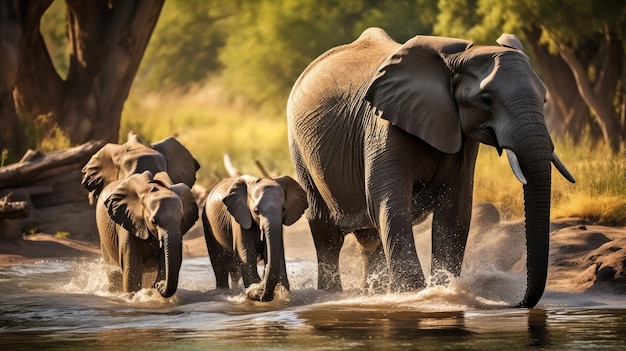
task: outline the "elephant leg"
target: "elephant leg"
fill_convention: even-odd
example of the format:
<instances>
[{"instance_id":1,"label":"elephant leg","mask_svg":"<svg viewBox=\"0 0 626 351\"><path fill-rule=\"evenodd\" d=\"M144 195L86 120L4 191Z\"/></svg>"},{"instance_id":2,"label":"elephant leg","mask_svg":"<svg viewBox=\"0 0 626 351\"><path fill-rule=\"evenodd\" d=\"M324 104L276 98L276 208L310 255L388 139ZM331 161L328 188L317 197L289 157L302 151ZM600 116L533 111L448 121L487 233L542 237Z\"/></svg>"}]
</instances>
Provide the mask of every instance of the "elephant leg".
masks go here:
<instances>
[{"instance_id":1,"label":"elephant leg","mask_svg":"<svg viewBox=\"0 0 626 351\"><path fill-rule=\"evenodd\" d=\"M235 288L239 286L241 279L242 281L242 276L240 268L237 265L233 264L232 267L229 272L230 274L230 286L231 288ZM228 271L227 274L227 278L225 279L228 279Z\"/></svg>"},{"instance_id":2,"label":"elephant leg","mask_svg":"<svg viewBox=\"0 0 626 351\"><path fill-rule=\"evenodd\" d=\"M456 276L460 276L468 236L471 217L472 191L471 186L451 187L447 186L442 189L446 189L433 213L432 236L432 251L431 280L433 284L442 285L449 283L449 274Z\"/></svg>"},{"instance_id":3,"label":"elephant leg","mask_svg":"<svg viewBox=\"0 0 626 351\"><path fill-rule=\"evenodd\" d=\"M390 287L391 291L408 291L420 289L425 287L425 279L421 265L417 254L413 236L411 221L408 218L408 212L390 213L393 211L388 211L381 222L381 237L384 244L387 260L387 266L389 271Z\"/></svg>"},{"instance_id":4,"label":"elephant leg","mask_svg":"<svg viewBox=\"0 0 626 351\"><path fill-rule=\"evenodd\" d=\"M234 258L234 254L226 250L216 239L212 228L208 220L205 209L202 213L202 220L206 245L209 256L216 281L216 289L229 289L229 271L237 269Z\"/></svg>"},{"instance_id":5,"label":"elephant leg","mask_svg":"<svg viewBox=\"0 0 626 351\"><path fill-rule=\"evenodd\" d=\"M244 285L246 288L255 283L259 283L261 279L258 273L257 267L258 257L256 250L255 240L260 238L261 234L257 226L256 229L247 230L240 227L233 231L234 249L239 263L239 268Z\"/></svg>"},{"instance_id":6,"label":"elephant leg","mask_svg":"<svg viewBox=\"0 0 626 351\"><path fill-rule=\"evenodd\" d=\"M108 289L109 292L118 292L122 291L122 281L123 279L122 274L119 270L115 269L110 269L107 273L108 280L109 284Z\"/></svg>"},{"instance_id":7,"label":"elephant leg","mask_svg":"<svg viewBox=\"0 0 626 351\"><path fill-rule=\"evenodd\" d=\"M142 287L142 261L138 245L137 240L142 240L135 237L127 231L121 228L119 235L119 260L122 271L122 291L126 293L139 291Z\"/></svg>"},{"instance_id":8,"label":"elephant leg","mask_svg":"<svg viewBox=\"0 0 626 351\"><path fill-rule=\"evenodd\" d=\"M257 265L253 263L247 263L242 262L240 266L241 276L243 280L244 286L246 288L255 283L259 283L261 280L257 269Z\"/></svg>"},{"instance_id":9,"label":"elephant leg","mask_svg":"<svg viewBox=\"0 0 626 351\"><path fill-rule=\"evenodd\" d=\"M403 183L402 179L383 178L377 177L368 186L370 203L368 204L370 215L376 222L387 261L389 276L389 286L391 291L408 291L420 289L425 287L425 277L416 250L412 228L411 195L412 186L408 184L404 187L397 185Z\"/></svg>"},{"instance_id":10,"label":"elephant leg","mask_svg":"<svg viewBox=\"0 0 626 351\"><path fill-rule=\"evenodd\" d=\"M315 217L309 217L308 220L316 250L318 265L318 289L333 292L337 292L342 290L341 278L339 268L339 259L340 253L344 240L344 235L343 231L332 223L330 219Z\"/></svg>"},{"instance_id":11,"label":"elephant leg","mask_svg":"<svg viewBox=\"0 0 626 351\"><path fill-rule=\"evenodd\" d=\"M355 236L360 245L363 264L363 276L362 289L372 289L376 292L388 291L389 278L384 251L381 243L379 234L376 229L368 229L366 230L358 230L354 232Z\"/></svg>"},{"instance_id":12,"label":"elephant leg","mask_svg":"<svg viewBox=\"0 0 626 351\"><path fill-rule=\"evenodd\" d=\"M298 178L300 184L307 194L307 199L309 206L309 210L306 214L316 251L318 264L318 289L333 292L341 291L342 287L339 269L339 256L344 240L345 233L339 227L335 225L329 214L329 210L323 199L319 193L311 176L306 167L297 145L290 145L290 149Z\"/></svg>"}]
</instances>

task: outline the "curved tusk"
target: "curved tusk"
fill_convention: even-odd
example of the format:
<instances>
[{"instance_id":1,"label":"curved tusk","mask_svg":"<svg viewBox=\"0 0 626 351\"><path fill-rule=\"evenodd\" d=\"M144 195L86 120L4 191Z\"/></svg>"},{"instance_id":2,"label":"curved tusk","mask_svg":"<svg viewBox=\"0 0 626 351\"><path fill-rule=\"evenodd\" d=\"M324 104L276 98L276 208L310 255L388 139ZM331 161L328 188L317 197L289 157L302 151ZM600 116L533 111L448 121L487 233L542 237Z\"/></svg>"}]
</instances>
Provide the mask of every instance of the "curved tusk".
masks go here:
<instances>
[{"instance_id":1,"label":"curved tusk","mask_svg":"<svg viewBox=\"0 0 626 351\"><path fill-rule=\"evenodd\" d=\"M509 149L505 149L510 166L514 174L519 181L524 185L526 185L527 181L522 171L517 157L513 151Z\"/></svg>"},{"instance_id":2,"label":"curved tusk","mask_svg":"<svg viewBox=\"0 0 626 351\"><path fill-rule=\"evenodd\" d=\"M554 165L564 178L565 178L570 182L574 184L576 180L557 155L557 154L553 152L552 155L552 162Z\"/></svg>"}]
</instances>

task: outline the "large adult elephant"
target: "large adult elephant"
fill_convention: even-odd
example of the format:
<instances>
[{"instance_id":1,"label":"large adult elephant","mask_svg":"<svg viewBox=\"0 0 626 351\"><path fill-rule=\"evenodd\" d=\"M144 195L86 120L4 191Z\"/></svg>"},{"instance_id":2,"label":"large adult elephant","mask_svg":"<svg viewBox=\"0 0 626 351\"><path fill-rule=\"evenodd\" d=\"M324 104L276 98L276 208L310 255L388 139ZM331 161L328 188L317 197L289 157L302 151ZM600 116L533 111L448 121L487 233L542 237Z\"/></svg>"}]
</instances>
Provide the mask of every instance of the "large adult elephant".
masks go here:
<instances>
[{"instance_id":1,"label":"large adult elephant","mask_svg":"<svg viewBox=\"0 0 626 351\"><path fill-rule=\"evenodd\" d=\"M104 187L96 203L96 221L99 233L101 248L104 260L110 267L108 274L111 291L136 292L142 288L142 275L153 267L157 268L156 281L149 287L155 287L163 297L171 297L177 289L179 272L182 260L182 237L198 219L198 208L190 188L184 183L173 184L166 172L159 172L153 176L151 172L146 171L139 174L133 174L121 180L114 181Z\"/></svg>"},{"instance_id":2,"label":"large adult elephant","mask_svg":"<svg viewBox=\"0 0 626 351\"><path fill-rule=\"evenodd\" d=\"M381 29L369 28L354 42L329 50L308 66L294 85L287 105L289 144L298 179L308 195L310 210L307 214L317 252L319 288L331 291L342 289L338 269L338 258L345 234L353 232L366 251L371 270L378 262L387 267L390 288L394 291L412 290L424 287L425 281L413 240L412 225L432 212L432 274L443 282L441 271L460 274L470 223L474 169L479 143L493 145L500 153L505 149L514 173L523 184L526 216L527 262L527 289L519 306L530 307L537 303L544 291L548 264L551 175L551 162L573 183L573 178L553 152L553 146L544 121L545 87L533 69L518 39L511 35L502 35L498 41L502 46L475 46L467 40L419 35L402 44L396 43Z\"/></svg>"},{"instance_id":3,"label":"large adult elephant","mask_svg":"<svg viewBox=\"0 0 626 351\"><path fill-rule=\"evenodd\" d=\"M242 276L245 288L254 283L260 283L257 288L248 290L248 297L254 300L269 301L273 299L276 285L281 284L285 289L290 289L286 268L283 239L283 225L291 226L300 218L307 207L306 194L297 182L289 176L283 176L272 179L243 175L239 177L225 179L214 187L208 197L202 216L207 247L215 275L217 288L229 288L229 273L233 281L238 281ZM256 263L262 259L265 265L263 280L259 276Z\"/></svg>"}]
</instances>

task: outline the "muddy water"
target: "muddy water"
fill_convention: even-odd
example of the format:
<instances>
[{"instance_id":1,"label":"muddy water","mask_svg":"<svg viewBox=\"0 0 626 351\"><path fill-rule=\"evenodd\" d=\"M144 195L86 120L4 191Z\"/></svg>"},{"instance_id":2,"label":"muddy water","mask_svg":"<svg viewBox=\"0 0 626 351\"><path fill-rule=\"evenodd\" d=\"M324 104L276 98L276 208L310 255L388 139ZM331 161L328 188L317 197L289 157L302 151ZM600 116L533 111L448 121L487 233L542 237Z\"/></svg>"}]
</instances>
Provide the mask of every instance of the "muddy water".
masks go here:
<instances>
[{"instance_id":1,"label":"muddy water","mask_svg":"<svg viewBox=\"0 0 626 351\"><path fill-rule=\"evenodd\" d=\"M548 292L534 310L508 308L519 297L516 279L498 273L480 274L456 279L449 288L431 287L420 292L388 295L371 295L355 292L331 294L314 290L316 276L314 262L307 260L288 260L292 291L283 293L272 303L255 303L242 298L242 290L216 291L208 257L184 260L179 289L173 298L163 299L152 289L143 290L132 296L105 292L106 279L103 267L98 260L48 261L0 268L0 344L4 350L44 349L49 350L213 350L342 350L443 349L488 350L533 349L572 350L578 349L609 350L626 349L626 296L606 294L569 294Z\"/></svg>"}]
</instances>

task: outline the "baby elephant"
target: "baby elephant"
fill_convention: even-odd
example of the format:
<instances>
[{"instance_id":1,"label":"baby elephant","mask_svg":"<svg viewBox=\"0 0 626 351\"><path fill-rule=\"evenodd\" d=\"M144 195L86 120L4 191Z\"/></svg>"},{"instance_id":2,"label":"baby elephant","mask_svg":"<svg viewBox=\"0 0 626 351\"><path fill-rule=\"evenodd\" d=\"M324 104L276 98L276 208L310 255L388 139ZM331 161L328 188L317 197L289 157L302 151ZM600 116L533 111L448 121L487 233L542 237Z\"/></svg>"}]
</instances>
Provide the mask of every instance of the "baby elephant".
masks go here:
<instances>
[{"instance_id":1,"label":"baby elephant","mask_svg":"<svg viewBox=\"0 0 626 351\"><path fill-rule=\"evenodd\" d=\"M156 265L157 277L153 285L163 297L171 297L177 289L179 272L182 260L182 236L191 228L198 218L198 209L193 194L187 185L183 183L173 184L167 172L158 172L153 177L152 172L146 171L139 174L133 174L124 179L113 181L102 190L96 205L96 219L104 261L111 266L108 274L111 291L136 292L142 288L142 275Z\"/></svg>"},{"instance_id":2,"label":"baby elephant","mask_svg":"<svg viewBox=\"0 0 626 351\"><path fill-rule=\"evenodd\" d=\"M258 178L248 175L244 175L238 178L228 178L216 185L209 195L202 216L207 247L216 278L217 288L229 288L229 272L233 282L237 282L241 276L246 288L252 284L261 282L258 289L247 292L250 299L262 301L271 301L274 297L274 291L277 284L282 284L285 288L289 289L285 263L283 239L283 224L289 226L296 222L308 206L305 192L295 180L288 176L282 176L274 179ZM264 275L262 283L257 270L257 263L262 260L265 265Z\"/></svg>"}]
</instances>

